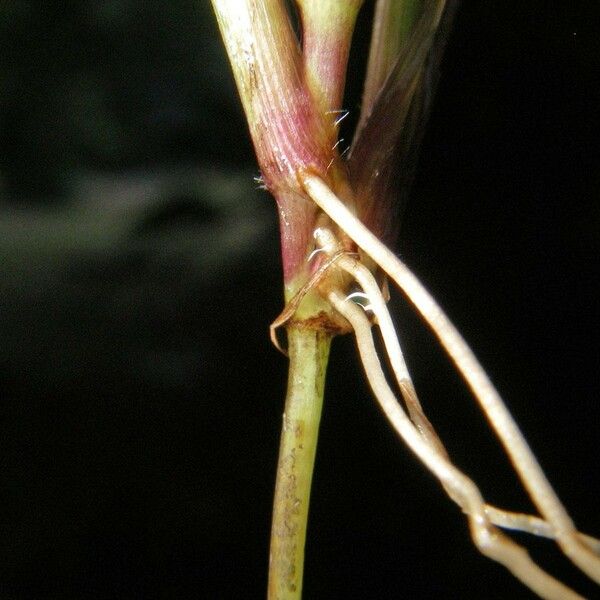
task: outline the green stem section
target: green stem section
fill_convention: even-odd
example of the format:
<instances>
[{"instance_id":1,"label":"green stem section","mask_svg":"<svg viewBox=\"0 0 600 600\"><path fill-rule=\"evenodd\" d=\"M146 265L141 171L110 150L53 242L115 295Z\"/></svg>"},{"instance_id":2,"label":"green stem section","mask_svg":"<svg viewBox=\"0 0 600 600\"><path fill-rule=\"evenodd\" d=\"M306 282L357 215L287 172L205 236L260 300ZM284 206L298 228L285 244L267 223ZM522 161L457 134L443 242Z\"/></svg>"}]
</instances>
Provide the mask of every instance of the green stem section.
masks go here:
<instances>
[{"instance_id":1,"label":"green stem section","mask_svg":"<svg viewBox=\"0 0 600 600\"><path fill-rule=\"evenodd\" d=\"M326 370L331 340L331 334L312 329L288 326L289 377L281 437L274 502L270 554L268 600L293 600L301 598L305 544L311 486L322 406Z\"/></svg>"}]
</instances>

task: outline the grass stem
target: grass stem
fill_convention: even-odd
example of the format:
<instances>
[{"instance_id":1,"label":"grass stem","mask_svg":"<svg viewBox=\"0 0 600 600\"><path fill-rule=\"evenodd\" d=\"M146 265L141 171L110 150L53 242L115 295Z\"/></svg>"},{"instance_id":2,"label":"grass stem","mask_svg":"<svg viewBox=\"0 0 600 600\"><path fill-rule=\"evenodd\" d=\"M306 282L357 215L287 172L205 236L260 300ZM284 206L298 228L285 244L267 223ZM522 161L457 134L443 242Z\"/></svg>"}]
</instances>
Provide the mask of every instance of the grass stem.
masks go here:
<instances>
[{"instance_id":1,"label":"grass stem","mask_svg":"<svg viewBox=\"0 0 600 600\"><path fill-rule=\"evenodd\" d=\"M288 326L289 376L281 436L272 522L269 570L268 600L295 600L301 598L302 592L304 553L311 486L323 399L324 384L331 339L331 335L322 331L294 326Z\"/></svg>"}]
</instances>

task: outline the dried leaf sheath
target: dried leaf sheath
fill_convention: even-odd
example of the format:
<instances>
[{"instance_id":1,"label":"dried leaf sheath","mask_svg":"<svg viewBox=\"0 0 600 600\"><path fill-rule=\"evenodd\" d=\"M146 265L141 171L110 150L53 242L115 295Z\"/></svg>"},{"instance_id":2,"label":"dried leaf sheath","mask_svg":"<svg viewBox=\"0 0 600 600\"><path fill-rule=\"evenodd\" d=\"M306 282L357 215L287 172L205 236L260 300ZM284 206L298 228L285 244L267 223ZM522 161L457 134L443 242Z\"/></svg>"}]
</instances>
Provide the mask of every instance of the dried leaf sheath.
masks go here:
<instances>
[{"instance_id":1,"label":"dried leaf sheath","mask_svg":"<svg viewBox=\"0 0 600 600\"><path fill-rule=\"evenodd\" d=\"M436 85L439 66L456 6L455 0L430 0L426 2L396 2L383 0L378 4L373 32L374 40L370 55L361 115L349 157L349 170L359 217L378 237L387 243L393 243L398 229L400 211L413 178L419 149ZM389 46L398 48L396 54L390 53Z\"/></svg>"}]
</instances>

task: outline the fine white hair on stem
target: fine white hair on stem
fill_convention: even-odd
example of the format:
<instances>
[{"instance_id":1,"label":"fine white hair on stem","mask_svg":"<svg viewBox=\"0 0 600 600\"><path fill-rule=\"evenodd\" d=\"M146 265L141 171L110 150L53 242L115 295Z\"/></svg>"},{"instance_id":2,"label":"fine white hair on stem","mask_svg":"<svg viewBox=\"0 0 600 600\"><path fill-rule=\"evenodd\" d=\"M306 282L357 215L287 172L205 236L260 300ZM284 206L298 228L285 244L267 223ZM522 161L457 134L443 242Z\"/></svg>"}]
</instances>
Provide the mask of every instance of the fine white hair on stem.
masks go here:
<instances>
[{"instance_id":1,"label":"fine white hair on stem","mask_svg":"<svg viewBox=\"0 0 600 600\"><path fill-rule=\"evenodd\" d=\"M523 435L486 373L465 341L434 299L417 278L365 225L360 222L331 190L322 179L308 172L302 172L298 177L310 198L381 268L392 278L412 303L435 334L470 388L499 438L523 484L537 508L554 530L556 540L566 556L593 580L600 584L600 557L592 552L588 545L581 541L573 522L554 491Z\"/></svg>"},{"instance_id":2,"label":"fine white hair on stem","mask_svg":"<svg viewBox=\"0 0 600 600\"><path fill-rule=\"evenodd\" d=\"M349 303L341 292L334 290L327 295L329 300L336 310L346 318L354 330L361 359L371 388L384 413L396 431L413 452L440 481L449 494L463 509L469 520L471 535L476 547L485 555L502 564L529 588L543 598L555 600L578 599L582 597L546 572L533 561L525 550L493 526L487 514L487 508L476 485L423 437L403 410L389 386L383 373L373 340L370 323L360 308L353 303Z\"/></svg>"}]
</instances>

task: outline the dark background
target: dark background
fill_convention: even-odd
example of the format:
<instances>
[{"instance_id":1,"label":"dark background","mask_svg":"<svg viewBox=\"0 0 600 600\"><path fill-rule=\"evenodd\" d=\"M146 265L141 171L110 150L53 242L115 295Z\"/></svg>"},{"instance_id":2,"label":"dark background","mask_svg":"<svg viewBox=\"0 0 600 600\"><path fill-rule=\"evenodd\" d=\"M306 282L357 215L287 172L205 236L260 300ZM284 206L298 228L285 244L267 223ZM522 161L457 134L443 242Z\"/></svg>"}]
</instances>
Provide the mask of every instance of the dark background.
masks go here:
<instances>
[{"instance_id":1,"label":"dark background","mask_svg":"<svg viewBox=\"0 0 600 600\"><path fill-rule=\"evenodd\" d=\"M0 2L0 598L262 598L265 594L271 504L287 361L270 346L267 327L282 307L276 214L272 200L251 181L257 169L209 2L120 0L33 2ZM592 123L600 100L595 81L598 54L592 51L593 2L462 2L452 32L411 198L405 211L397 249L439 299L486 366L581 530L600 535L598 438L600 432L597 280L599 241L598 172ZM521 585L471 547L464 517L396 438L367 391L351 339L337 339L333 348L313 491L305 580L305 598L529 598ZM395 296L394 313L424 405L458 464L479 483L487 500L515 510L533 510L476 407L418 319ZM590 597L599 591L564 560L550 542L520 537L542 564ZM352 60L347 106L356 118L371 6L367 3Z\"/></svg>"}]
</instances>

